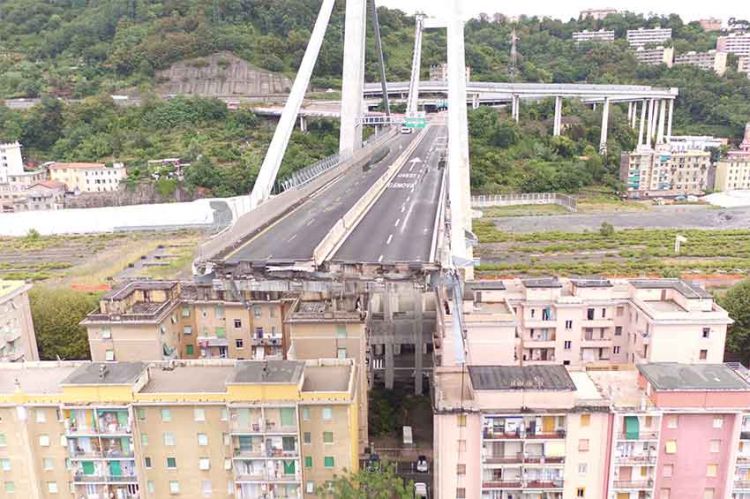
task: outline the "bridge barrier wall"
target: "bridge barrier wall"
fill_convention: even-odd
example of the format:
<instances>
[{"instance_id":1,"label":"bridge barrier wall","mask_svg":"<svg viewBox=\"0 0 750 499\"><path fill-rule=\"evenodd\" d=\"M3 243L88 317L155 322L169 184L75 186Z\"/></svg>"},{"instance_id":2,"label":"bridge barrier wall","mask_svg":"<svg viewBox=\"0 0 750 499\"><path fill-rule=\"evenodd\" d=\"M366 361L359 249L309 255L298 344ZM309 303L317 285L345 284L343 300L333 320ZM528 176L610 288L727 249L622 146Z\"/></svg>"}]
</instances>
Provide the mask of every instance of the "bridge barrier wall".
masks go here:
<instances>
[{"instance_id":1,"label":"bridge barrier wall","mask_svg":"<svg viewBox=\"0 0 750 499\"><path fill-rule=\"evenodd\" d=\"M424 137L424 129L418 136L404 151L379 179L375 181L368 191L355 203L339 221L344 228L343 234L332 229L314 250L314 263L319 266L339 245L361 220L393 178Z\"/></svg>"},{"instance_id":2,"label":"bridge barrier wall","mask_svg":"<svg viewBox=\"0 0 750 499\"><path fill-rule=\"evenodd\" d=\"M471 208L478 208L500 206L526 205L533 204L540 205L547 204L556 204L565 208L569 211L573 212L577 212L577 202L575 198L568 195L557 193L517 193L519 194L496 195L485 195L471 196Z\"/></svg>"},{"instance_id":3,"label":"bridge barrier wall","mask_svg":"<svg viewBox=\"0 0 750 499\"><path fill-rule=\"evenodd\" d=\"M251 237L278 220L287 213L298 206L312 194L350 168L359 166L373 149L389 138L395 137L398 133L397 129L383 133L375 140L370 140L365 146L354 153L350 160L329 169L304 185L297 189L291 189L269 199L254 209L237 217L234 223L226 229L204 243L198 248L198 260L204 261L226 255L237 248Z\"/></svg>"}]
</instances>

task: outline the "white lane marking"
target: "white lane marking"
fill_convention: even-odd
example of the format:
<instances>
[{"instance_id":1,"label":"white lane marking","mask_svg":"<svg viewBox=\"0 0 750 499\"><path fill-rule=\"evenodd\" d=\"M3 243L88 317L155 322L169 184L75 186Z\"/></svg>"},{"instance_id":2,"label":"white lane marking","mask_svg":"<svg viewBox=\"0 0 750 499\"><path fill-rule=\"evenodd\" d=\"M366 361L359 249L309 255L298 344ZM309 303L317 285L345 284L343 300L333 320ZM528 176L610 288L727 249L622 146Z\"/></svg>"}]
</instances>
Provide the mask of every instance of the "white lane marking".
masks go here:
<instances>
[{"instance_id":1,"label":"white lane marking","mask_svg":"<svg viewBox=\"0 0 750 499\"><path fill-rule=\"evenodd\" d=\"M296 238L297 236L297 234L294 234L286 241L290 242Z\"/></svg>"},{"instance_id":2,"label":"white lane marking","mask_svg":"<svg viewBox=\"0 0 750 499\"><path fill-rule=\"evenodd\" d=\"M400 222L401 219L400 218L395 222L394 226L398 226Z\"/></svg>"},{"instance_id":3,"label":"white lane marking","mask_svg":"<svg viewBox=\"0 0 750 499\"><path fill-rule=\"evenodd\" d=\"M390 234L388 237L386 244L389 245L391 243L393 236L393 234Z\"/></svg>"},{"instance_id":4,"label":"white lane marking","mask_svg":"<svg viewBox=\"0 0 750 499\"><path fill-rule=\"evenodd\" d=\"M401 213L404 213L405 209L405 205L402 205L401 209Z\"/></svg>"},{"instance_id":5,"label":"white lane marking","mask_svg":"<svg viewBox=\"0 0 750 499\"><path fill-rule=\"evenodd\" d=\"M410 206L400 230L401 233L403 233L406 227L409 218L413 210L415 203L412 203Z\"/></svg>"},{"instance_id":6,"label":"white lane marking","mask_svg":"<svg viewBox=\"0 0 750 499\"><path fill-rule=\"evenodd\" d=\"M382 263L383 258L383 255L381 254L378 259L379 264L381 261Z\"/></svg>"},{"instance_id":7,"label":"white lane marking","mask_svg":"<svg viewBox=\"0 0 750 499\"><path fill-rule=\"evenodd\" d=\"M312 224L313 223L315 219L313 218L311 218L306 224L306 226L308 226Z\"/></svg>"}]
</instances>

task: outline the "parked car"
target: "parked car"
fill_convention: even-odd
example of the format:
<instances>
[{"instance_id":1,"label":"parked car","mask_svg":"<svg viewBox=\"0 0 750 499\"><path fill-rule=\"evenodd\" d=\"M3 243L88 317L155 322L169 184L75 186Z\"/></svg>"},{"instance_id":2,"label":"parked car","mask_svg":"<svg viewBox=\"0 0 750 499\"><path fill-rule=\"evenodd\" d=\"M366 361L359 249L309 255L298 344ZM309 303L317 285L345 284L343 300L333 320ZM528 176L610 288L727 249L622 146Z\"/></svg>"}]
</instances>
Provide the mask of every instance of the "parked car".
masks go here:
<instances>
[{"instance_id":1,"label":"parked car","mask_svg":"<svg viewBox=\"0 0 750 499\"><path fill-rule=\"evenodd\" d=\"M427 486L425 483L421 482L417 482L414 486L414 497L417 498L426 498L428 497Z\"/></svg>"},{"instance_id":2,"label":"parked car","mask_svg":"<svg viewBox=\"0 0 750 499\"><path fill-rule=\"evenodd\" d=\"M405 134L411 134L413 130L411 127L403 126L400 129L400 133Z\"/></svg>"},{"instance_id":3,"label":"parked car","mask_svg":"<svg viewBox=\"0 0 750 499\"><path fill-rule=\"evenodd\" d=\"M429 464L426 456L422 455L419 455L416 464L416 471L420 473L427 473L429 470Z\"/></svg>"}]
</instances>

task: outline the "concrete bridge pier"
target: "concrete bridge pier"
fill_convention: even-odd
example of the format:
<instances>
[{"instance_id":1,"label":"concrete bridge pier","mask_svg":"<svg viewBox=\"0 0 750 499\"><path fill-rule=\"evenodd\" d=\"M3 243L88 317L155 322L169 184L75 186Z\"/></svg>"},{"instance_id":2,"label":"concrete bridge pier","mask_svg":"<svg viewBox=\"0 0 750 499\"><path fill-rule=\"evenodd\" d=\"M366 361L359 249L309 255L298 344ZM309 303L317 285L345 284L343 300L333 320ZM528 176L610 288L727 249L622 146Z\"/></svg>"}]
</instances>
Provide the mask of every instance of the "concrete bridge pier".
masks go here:
<instances>
[{"instance_id":1,"label":"concrete bridge pier","mask_svg":"<svg viewBox=\"0 0 750 499\"><path fill-rule=\"evenodd\" d=\"M559 136L561 133L561 125L562 103L562 96L555 96L555 107L553 129L553 136Z\"/></svg>"},{"instance_id":2,"label":"concrete bridge pier","mask_svg":"<svg viewBox=\"0 0 750 499\"><path fill-rule=\"evenodd\" d=\"M519 122L520 110L520 99L518 95L512 95L511 108L512 119L517 123Z\"/></svg>"},{"instance_id":3,"label":"concrete bridge pier","mask_svg":"<svg viewBox=\"0 0 750 499\"><path fill-rule=\"evenodd\" d=\"M415 315L413 325L413 333L415 360L414 382L415 384L415 394L420 396L423 392L423 351L424 347L423 334L423 296L420 290L415 288L413 293L414 299L414 309Z\"/></svg>"},{"instance_id":4,"label":"concrete bridge pier","mask_svg":"<svg viewBox=\"0 0 750 499\"><path fill-rule=\"evenodd\" d=\"M657 133L657 144L664 144L665 121L666 109L666 103L665 99L660 101L660 106Z\"/></svg>"},{"instance_id":5,"label":"concrete bridge pier","mask_svg":"<svg viewBox=\"0 0 750 499\"><path fill-rule=\"evenodd\" d=\"M308 132L307 131L307 121L305 117L304 116L300 116L299 119L300 131L304 133Z\"/></svg>"},{"instance_id":6,"label":"concrete bridge pier","mask_svg":"<svg viewBox=\"0 0 750 499\"><path fill-rule=\"evenodd\" d=\"M666 138L667 142L671 142L672 130L672 126L674 106L674 99L669 99L669 104L667 126Z\"/></svg>"},{"instance_id":7,"label":"concrete bridge pier","mask_svg":"<svg viewBox=\"0 0 750 499\"><path fill-rule=\"evenodd\" d=\"M641 112L639 129L638 142L639 147L644 144L644 130L646 118L646 109L647 105L645 99L641 103Z\"/></svg>"},{"instance_id":8,"label":"concrete bridge pier","mask_svg":"<svg viewBox=\"0 0 750 499\"><path fill-rule=\"evenodd\" d=\"M603 106L602 115L602 120L600 142L599 149L600 153L605 153L607 149L607 141L608 123L610 102L609 97L605 97Z\"/></svg>"}]
</instances>

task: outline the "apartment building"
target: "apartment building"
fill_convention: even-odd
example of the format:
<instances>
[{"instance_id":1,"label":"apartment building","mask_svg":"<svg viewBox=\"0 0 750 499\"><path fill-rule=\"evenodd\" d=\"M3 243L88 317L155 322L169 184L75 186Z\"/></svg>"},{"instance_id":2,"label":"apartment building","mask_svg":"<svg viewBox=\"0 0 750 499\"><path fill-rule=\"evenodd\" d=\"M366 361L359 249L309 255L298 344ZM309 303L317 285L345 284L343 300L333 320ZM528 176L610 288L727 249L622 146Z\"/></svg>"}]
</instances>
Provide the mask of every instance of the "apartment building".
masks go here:
<instances>
[{"instance_id":1,"label":"apartment building","mask_svg":"<svg viewBox=\"0 0 750 499\"><path fill-rule=\"evenodd\" d=\"M638 46L634 52L636 58L640 63L648 65L659 65L664 64L668 67L672 67L674 58L674 47L667 47L659 46L651 48L647 48L643 46Z\"/></svg>"},{"instance_id":2,"label":"apartment building","mask_svg":"<svg viewBox=\"0 0 750 499\"><path fill-rule=\"evenodd\" d=\"M718 37L717 40L716 50L722 52L726 52L734 54L738 56L750 56L750 33L731 33L727 35Z\"/></svg>"},{"instance_id":3,"label":"apartment building","mask_svg":"<svg viewBox=\"0 0 750 499\"><path fill-rule=\"evenodd\" d=\"M678 136L672 135L669 139L668 145L672 152L683 152L691 150L699 150L706 151L713 148L717 149L728 144L728 139L710 136Z\"/></svg>"},{"instance_id":4,"label":"apartment building","mask_svg":"<svg viewBox=\"0 0 750 499\"><path fill-rule=\"evenodd\" d=\"M601 41L607 42L614 41L615 37L615 32L612 30L607 30L601 29L597 31L591 31L585 30L578 32L573 32L572 38L577 44L582 42Z\"/></svg>"},{"instance_id":5,"label":"apartment building","mask_svg":"<svg viewBox=\"0 0 750 499\"><path fill-rule=\"evenodd\" d=\"M722 361L727 327L732 322L725 310L715 303L710 293L693 284L676 279L635 279L631 280L538 278L534 279L513 279L468 283L461 302L461 339L455 342L454 322L458 308L454 299L442 298L434 342L436 365L455 365L460 357L468 365L548 365L559 364L577 367L652 362L716 363Z\"/></svg>"},{"instance_id":6,"label":"apartment building","mask_svg":"<svg viewBox=\"0 0 750 499\"><path fill-rule=\"evenodd\" d=\"M648 45L655 45L664 43L666 41L671 39L672 35L672 28L662 28L658 26L654 28L639 28L636 30L626 30L626 39L631 47L637 48L644 47Z\"/></svg>"},{"instance_id":7,"label":"apartment building","mask_svg":"<svg viewBox=\"0 0 750 499\"><path fill-rule=\"evenodd\" d=\"M691 65L706 70L714 71L717 75L722 76L726 73L728 52L719 52L715 50L710 50L706 52L699 52L691 51L674 57L674 65Z\"/></svg>"},{"instance_id":8,"label":"apartment building","mask_svg":"<svg viewBox=\"0 0 750 499\"><path fill-rule=\"evenodd\" d=\"M445 367L436 370L434 413L434 473L437 498L529 499L534 498L557 499L580 497L598 498L605 497L607 477L607 440L610 433L610 419L607 400L600 395L584 372L570 373L561 365L533 366L492 366Z\"/></svg>"},{"instance_id":9,"label":"apartment building","mask_svg":"<svg viewBox=\"0 0 750 499\"><path fill-rule=\"evenodd\" d=\"M448 81L448 67L447 63L442 63L440 64L431 65L429 69L429 81ZM467 66L466 69L466 81L469 82L471 75L471 67Z\"/></svg>"},{"instance_id":10,"label":"apartment building","mask_svg":"<svg viewBox=\"0 0 750 499\"><path fill-rule=\"evenodd\" d=\"M586 9L579 12L579 18L582 19L591 18L595 20L601 20L605 19L609 15L618 13L617 9L609 8L603 8L601 9Z\"/></svg>"},{"instance_id":11,"label":"apartment building","mask_svg":"<svg viewBox=\"0 0 750 499\"><path fill-rule=\"evenodd\" d=\"M10 183L10 177L16 175L24 174L24 169L21 151L21 145L17 142L11 143L0 143L0 184L6 184Z\"/></svg>"},{"instance_id":12,"label":"apartment building","mask_svg":"<svg viewBox=\"0 0 750 499\"><path fill-rule=\"evenodd\" d=\"M89 314L82 322L87 329L92 359L96 361L129 361L183 358L283 359L286 343L283 332L283 315L288 302L277 292L244 292L237 299L232 292L214 289L210 286L199 286L189 282L167 281L134 281L104 295L98 309Z\"/></svg>"},{"instance_id":13,"label":"apartment building","mask_svg":"<svg viewBox=\"0 0 750 499\"><path fill-rule=\"evenodd\" d=\"M750 189L750 122L745 127L744 137L739 149L728 153L726 158L720 160L717 164L716 171L715 190L719 191L738 190Z\"/></svg>"},{"instance_id":14,"label":"apartment building","mask_svg":"<svg viewBox=\"0 0 750 499\"><path fill-rule=\"evenodd\" d=\"M621 154L620 173L621 180L626 183L629 197L636 197L690 195L701 195L709 186L709 176L711 165L710 151L698 150L673 150L668 147L661 147L657 149L643 148Z\"/></svg>"},{"instance_id":15,"label":"apartment building","mask_svg":"<svg viewBox=\"0 0 750 499\"><path fill-rule=\"evenodd\" d=\"M698 22L703 30L706 32L710 32L721 31L722 27L722 23L721 19L715 18L707 18L698 20Z\"/></svg>"},{"instance_id":16,"label":"apartment building","mask_svg":"<svg viewBox=\"0 0 750 499\"><path fill-rule=\"evenodd\" d=\"M55 162L48 166L51 180L57 181L66 185L69 192L88 193L116 191L119 187L120 182L126 178L127 174L126 169L122 163L116 163L112 166L107 166L102 163L71 163Z\"/></svg>"},{"instance_id":17,"label":"apartment building","mask_svg":"<svg viewBox=\"0 0 750 499\"><path fill-rule=\"evenodd\" d=\"M105 363L55 362L0 365L0 466L0 486L4 497L59 498L229 497L246 498L310 498L335 475L358 470L356 369L352 361L331 359L304 362L286 361L181 361L166 363L116 362Z\"/></svg>"},{"instance_id":18,"label":"apartment building","mask_svg":"<svg viewBox=\"0 0 750 499\"><path fill-rule=\"evenodd\" d=\"M31 285L21 281L0 280L0 362L9 362L34 361L39 360L39 356L31 313L28 295Z\"/></svg>"},{"instance_id":19,"label":"apartment building","mask_svg":"<svg viewBox=\"0 0 750 499\"><path fill-rule=\"evenodd\" d=\"M740 56L738 59L738 65L737 69L738 73L744 73L748 75L748 78L750 78L750 55L746 56Z\"/></svg>"}]
</instances>

